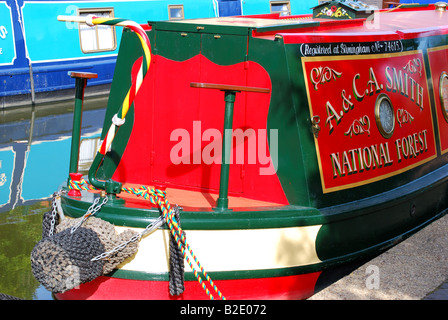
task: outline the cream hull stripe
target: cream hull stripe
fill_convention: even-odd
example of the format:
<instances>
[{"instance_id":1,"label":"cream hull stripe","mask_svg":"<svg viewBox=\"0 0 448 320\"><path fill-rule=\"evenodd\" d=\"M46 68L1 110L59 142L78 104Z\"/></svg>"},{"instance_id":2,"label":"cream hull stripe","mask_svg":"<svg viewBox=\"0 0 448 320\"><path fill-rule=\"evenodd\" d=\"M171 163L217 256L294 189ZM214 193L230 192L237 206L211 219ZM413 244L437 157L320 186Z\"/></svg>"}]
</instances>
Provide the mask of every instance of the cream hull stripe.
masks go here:
<instances>
[{"instance_id":1,"label":"cream hull stripe","mask_svg":"<svg viewBox=\"0 0 448 320\"><path fill-rule=\"evenodd\" d=\"M284 228L237 230L186 230L187 240L204 267L208 272L219 271L252 270L258 270L295 267L322 262L317 256L315 244L317 235L321 225L313 226ZM169 230L157 230L141 240L136 255L128 259L119 266L119 269L152 273L164 273L169 271ZM116 226L117 232L122 232L125 228ZM184 271L189 272L189 267L186 263ZM143 229L129 228L139 232Z\"/></svg>"}]
</instances>

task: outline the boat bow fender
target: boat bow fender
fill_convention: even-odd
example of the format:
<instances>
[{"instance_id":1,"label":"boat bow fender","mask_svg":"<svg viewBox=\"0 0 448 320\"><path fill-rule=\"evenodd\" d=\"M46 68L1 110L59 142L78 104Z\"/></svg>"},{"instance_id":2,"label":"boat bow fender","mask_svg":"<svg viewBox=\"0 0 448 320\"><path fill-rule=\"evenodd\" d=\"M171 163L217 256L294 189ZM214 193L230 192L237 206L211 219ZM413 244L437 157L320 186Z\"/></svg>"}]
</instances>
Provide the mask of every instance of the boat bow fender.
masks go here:
<instances>
[{"instance_id":1,"label":"boat bow fender","mask_svg":"<svg viewBox=\"0 0 448 320\"><path fill-rule=\"evenodd\" d=\"M107 260L95 258L111 250L124 241L128 241L138 233L129 229L117 234L113 225L99 218L92 217L84 222L83 226L72 232L72 228L83 218L73 219L64 219L56 228L56 234L44 237L37 243L31 254L31 266L34 277L48 290L55 293L60 293L74 288L83 283L89 282L102 275L110 272L127 258L136 253L139 243L131 242L115 254L109 255ZM51 219L47 213L43 219Z\"/></svg>"}]
</instances>

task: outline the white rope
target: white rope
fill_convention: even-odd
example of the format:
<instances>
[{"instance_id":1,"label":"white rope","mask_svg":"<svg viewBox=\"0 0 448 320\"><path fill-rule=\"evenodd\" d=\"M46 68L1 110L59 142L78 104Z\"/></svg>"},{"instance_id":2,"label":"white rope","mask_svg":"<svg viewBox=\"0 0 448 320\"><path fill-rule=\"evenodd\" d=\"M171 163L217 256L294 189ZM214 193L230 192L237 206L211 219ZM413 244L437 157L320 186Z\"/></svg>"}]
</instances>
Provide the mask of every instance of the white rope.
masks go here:
<instances>
[{"instance_id":1,"label":"white rope","mask_svg":"<svg viewBox=\"0 0 448 320\"><path fill-rule=\"evenodd\" d=\"M87 15L85 18L85 22L88 26L93 27L94 25L92 21L92 20L95 16L91 14Z\"/></svg>"},{"instance_id":2,"label":"white rope","mask_svg":"<svg viewBox=\"0 0 448 320\"><path fill-rule=\"evenodd\" d=\"M122 118L119 118L117 114L115 114L112 119L112 123L116 126L118 127L124 124L125 122L125 118L121 119Z\"/></svg>"}]
</instances>

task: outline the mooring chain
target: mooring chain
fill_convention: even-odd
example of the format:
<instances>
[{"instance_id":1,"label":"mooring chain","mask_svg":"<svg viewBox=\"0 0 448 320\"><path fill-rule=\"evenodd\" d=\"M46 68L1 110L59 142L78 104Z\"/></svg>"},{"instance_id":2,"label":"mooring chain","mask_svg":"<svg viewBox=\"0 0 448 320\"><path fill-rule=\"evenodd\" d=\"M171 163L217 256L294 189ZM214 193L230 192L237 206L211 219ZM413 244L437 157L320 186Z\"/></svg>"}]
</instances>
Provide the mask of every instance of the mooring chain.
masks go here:
<instances>
[{"instance_id":1,"label":"mooring chain","mask_svg":"<svg viewBox=\"0 0 448 320\"><path fill-rule=\"evenodd\" d=\"M144 236L159 228L165 222L163 216L159 216L157 219L150 224L140 233L135 235L128 240L124 242L110 250L99 255L91 259L91 261L95 261L106 258L107 257L121 250L131 243L134 242L138 241Z\"/></svg>"},{"instance_id":2,"label":"mooring chain","mask_svg":"<svg viewBox=\"0 0 448 320\"><path fill-rule=\"evenodd\" d=\"M55 192L53 194L51 204L51 212L50 229L48 235L49 236L53 236L55 228L56 222L56 217L58 214L58 207L57 202L64 191L60 190L61 191Z\"/></svg>"},{"instance_id":3,"label":"mooring chain","mask_svg":"<svg viewBox=\"0 0 448 320\"><path fill-rule=\"evenodd\" d=\"M51 215L50 225L49 236L53 236L56 222L57 209L56 200L57 195L56 191L53 195L51 205L52 208Z\"/></svg>"},{"instance_id":4,"label":"mooring chain","mask_svg":"<svg viewBox=\"0 0 448 320\"><path fill-rule=\"evenodd\" d=\"M102 197L103 201L98 205L99 202L101 198L96 198L93 203L88 209L80 221L79 221L73 226L71 230L71 234L73 234L89 217L96 214L100 209L101 211L102 206L106 204L108 200L108 197Z\"/></svg>"}]
</instances>

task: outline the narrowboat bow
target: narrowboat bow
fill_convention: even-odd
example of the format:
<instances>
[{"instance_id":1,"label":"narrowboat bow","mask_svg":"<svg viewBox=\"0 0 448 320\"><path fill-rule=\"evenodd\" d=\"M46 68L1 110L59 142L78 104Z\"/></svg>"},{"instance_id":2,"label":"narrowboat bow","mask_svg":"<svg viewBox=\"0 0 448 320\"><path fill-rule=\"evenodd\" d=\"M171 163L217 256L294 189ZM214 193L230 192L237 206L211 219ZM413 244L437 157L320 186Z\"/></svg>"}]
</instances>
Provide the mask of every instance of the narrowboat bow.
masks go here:
<instances>
[{"instance_id":1,"label":"narrowboat bow","mask_svg":"<svg viewBox=\"0 0 448 320\"><path fill-rule=\"evenodd\" d=\"M53 198L53 208L44 219L43 239L37 244L31 256L34 275L60 299L304 299L313 294L316 283L323 272L339 264L381 252L444 214L448 205L447 189L448 169L448 18L444 3L375 11L360 2L330 1L314 8L313 16L281 17L277 15L258 17L232 17L149 23L145 28L122 20L91 18L90 23L125 24L102 135L103 143L86 178L77 172L77 146L73 146L69 180ZM89 76L81 74L79 80L81 88ZM78 107L83 102L81 90L77 94ZM80 133L74 124L74 142Z\"/></svg>"}]
</instances>

